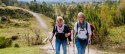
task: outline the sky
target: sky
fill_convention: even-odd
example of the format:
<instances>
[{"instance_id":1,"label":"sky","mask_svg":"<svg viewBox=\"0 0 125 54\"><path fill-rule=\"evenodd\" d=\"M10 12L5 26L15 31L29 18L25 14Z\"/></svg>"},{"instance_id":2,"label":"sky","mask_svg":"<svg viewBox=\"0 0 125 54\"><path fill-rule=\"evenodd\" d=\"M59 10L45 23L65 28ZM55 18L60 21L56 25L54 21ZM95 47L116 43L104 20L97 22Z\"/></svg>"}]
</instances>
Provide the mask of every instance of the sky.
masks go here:
<instances>
[{"instance_id":1,"label":"sky","mask_svg":"<svg viewBox=\"0 0 125 54\"><path fill-rule=\"evenodd\" d=\"M78 2L85 2L98 1L102 1L100 0L35 0L37 1L44 2L42 1L49 2L73 2L71 1ZM29 2L34 0L18 0L20 1L24 1ZM115 1L117 0L113 0Z\"/></svg>"}]
</instances>

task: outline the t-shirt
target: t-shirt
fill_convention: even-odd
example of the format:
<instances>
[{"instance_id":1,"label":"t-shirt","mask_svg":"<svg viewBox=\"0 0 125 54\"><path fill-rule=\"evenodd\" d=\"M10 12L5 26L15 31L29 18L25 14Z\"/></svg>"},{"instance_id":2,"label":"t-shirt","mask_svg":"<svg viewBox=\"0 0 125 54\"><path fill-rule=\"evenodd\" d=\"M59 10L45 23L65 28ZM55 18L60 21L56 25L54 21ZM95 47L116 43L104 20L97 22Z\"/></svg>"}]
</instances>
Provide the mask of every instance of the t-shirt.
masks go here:
<instances>
[{"instance_id":1,"label":"t-shirt","mask_svg":"<svg viewBox=\"0 0 125 54\"><path fill-rule=\"evenodd\" d=\"M63 33L58 33L57 27L58 28L56 25L53 27L53 31L52 31L55 35L57 39L62 40L67 40L67 38L65 36L66 33L70 33L70 27L68 25L64 25ZM71 36L68 36L68 40L71 41Z\"/></svg>"}]
</instances>

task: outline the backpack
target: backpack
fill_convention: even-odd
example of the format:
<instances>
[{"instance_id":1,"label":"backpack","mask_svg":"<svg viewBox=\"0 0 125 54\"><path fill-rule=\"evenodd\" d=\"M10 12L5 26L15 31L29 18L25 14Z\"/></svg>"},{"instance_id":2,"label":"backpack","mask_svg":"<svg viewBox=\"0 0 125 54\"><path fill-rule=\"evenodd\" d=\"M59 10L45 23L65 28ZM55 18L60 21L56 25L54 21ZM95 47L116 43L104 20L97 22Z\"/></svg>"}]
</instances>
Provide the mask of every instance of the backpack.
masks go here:
<instances>
[{"instance_id":1,"label":"backpack","mask_svg":"<svg viewBox=\"0 0 125 54\"><path fill-rule=\"evenodd\" d=\"M88 40L88 29L87 31L88 28L88 22L86 21L83 23L85 24L84 27L86 28L87 32L86 35ZM90 26L92 33L91 38L92 40L94 35L93 34L95 28L94 27L91 23ZM77 23L77 33L75 34L78 34L78 29L79 25L78 27L78 21ZM79 39L80 39L80 38L79 37Z\"/></svg>"},{"instance_id":2,"label":"backpack","mask_svg":"<svg viewBox=\"0 0 125 54\"><path fill-rule=\"evenodd\" d=\"M91 41L94 37L94 33L95 27L91 24L90 23L91 32L92 30Z\"/></svg>"},{"instance_id":3,"label":"backpack","mask_svg":"<svg viewBox=\"0 0 125 54\"><path fill-rule=\"evenodd\" d=\"M88 22L86 21L85 20L82 24L83 26L82 28L79 24L79 22L77 22L77 33L76 31L77 38L83 40L88 39L88 29L87 31L88 26Z\"/></svg>"}]
</instances>

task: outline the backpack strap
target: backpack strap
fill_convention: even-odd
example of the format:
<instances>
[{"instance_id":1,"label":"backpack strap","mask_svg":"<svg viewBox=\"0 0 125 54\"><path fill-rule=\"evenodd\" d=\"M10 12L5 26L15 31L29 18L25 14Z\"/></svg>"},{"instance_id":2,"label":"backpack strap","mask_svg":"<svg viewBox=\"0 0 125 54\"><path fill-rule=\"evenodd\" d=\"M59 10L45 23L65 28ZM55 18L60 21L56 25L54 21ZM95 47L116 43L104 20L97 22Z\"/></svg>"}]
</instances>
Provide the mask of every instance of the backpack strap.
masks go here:
<instances>
[{"instance_id":1,"label":"backpack strap","mask_svg":"<svg viewBox=\"0 0 125 54\"><path fill-rule=\"evenodd\" d=\"M77 30L76 34L78 34L78 21L77 24Z\"/></svg>"},{"instance_id":2,"label":"backpack strap","mask_svg":"<svg viewBox=\"0 0 125 54\"><path fill-rule=\"evenodd\" d=\"M59 32L57 30L57 26L55 25L54 29L55 27L55 33Z\"/></svg>"},{"instance_id":3,"label":"backpack strap","mask_svg":"<svg viewBox=\"0 0 125 54\"><path fill-rule=\"evenodd\" d=\"M89 34L88 31L88 22L86 20L84 24L86 25L84 26L86 29L87 33L86 34L88 39Z\"/></svg>"},{"instance_id":4,"label":"backpack strap","mask_svg":"<svg viewBox=\"0 0 125 54\"><path fill-rule=\"evenodd\" d=\"M88 27L88 22L86 21L84 22L85 26L83 27L85 27L87 31ZM77 28L77 33L78 31L78 27L79 27L78 23L79 25L78 21L76 26Z\"/></svg>"},{"instance_id":5,"label":"backpack strap","mask_svg":"<svg viewBox=\"0 0 125 54\"><path fill-rule=\"evenodd\" d=\"M87 32L86 36L87 35L88 37L88 22L86 21L84 22L85 26L84 27L86 28ZM79 24L78 26L79 22L77 22L77 30L76 34L78 34L78 30Z\"/></svg>"}]
</instances>

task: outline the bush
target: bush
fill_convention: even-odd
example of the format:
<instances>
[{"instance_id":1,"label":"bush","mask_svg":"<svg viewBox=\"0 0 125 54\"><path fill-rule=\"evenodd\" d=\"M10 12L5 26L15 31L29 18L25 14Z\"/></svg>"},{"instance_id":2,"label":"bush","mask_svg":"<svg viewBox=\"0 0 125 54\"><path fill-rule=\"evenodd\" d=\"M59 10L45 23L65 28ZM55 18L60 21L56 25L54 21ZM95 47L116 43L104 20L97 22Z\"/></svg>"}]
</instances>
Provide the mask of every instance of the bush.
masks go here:
<instances>
[{"instance_id":1,"label":"bush","mask_svg":"<svg viewBox=\"0 0 125 54\"><path fill-rule=\"evenodd\" d=\"M38 29L34 29L36 28L32 29L31 29L33 33L31 34L35 34L31 36L30 34L32 33L26 33L22 36L19 37L24 40L22 41L25 42L27 46L39 45L43 45L44 44L43 41L43 36L41 35L41 31Z\"/></svg>"},{"instance_id":2,"label":"bush","mask_svg":"<svg viewBox=\"0 0 125 54\"><path fill-rule=\"evenodd\" d=\"M15 18L16 19L21 18L25 19L23 18L29 18L33 17L31 14L23 10L19 9L14 9L3 7L1 8L0 9L0 16L5 15L5 16L9 16L11 18Z\"/></svg>"},{"instance_id":3,"label":"bush","mask_svg":"<svg viewBox=\"0 0 125 54\"><path fill-rule=\"evenodd\" d=\"M19 48L19 44L15 43L14 47L15 47Z\"/></svg>"},{"instance_id":4,"label":"bush","mask_svg":"<svg viewBox=\"0 0 125 54\"><path fill-rule=\"evenodd\" d=\"M16 35L15 35L10 38L13 40L17 40L19 37Z\"/></svg>"},{"instance_id":5,"label":"bush","mask_svg":"<svg viewBox=\"0 0 125 54\"><path fill-rule=\"evenodd\" d=\"M11 46L12 42L11 38L0 37L0 48L4 48L9 47Z\"/></svg>"}]
</instances>

